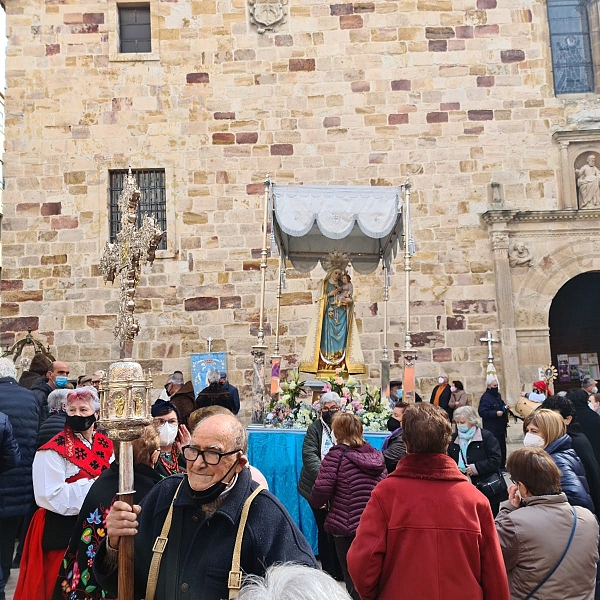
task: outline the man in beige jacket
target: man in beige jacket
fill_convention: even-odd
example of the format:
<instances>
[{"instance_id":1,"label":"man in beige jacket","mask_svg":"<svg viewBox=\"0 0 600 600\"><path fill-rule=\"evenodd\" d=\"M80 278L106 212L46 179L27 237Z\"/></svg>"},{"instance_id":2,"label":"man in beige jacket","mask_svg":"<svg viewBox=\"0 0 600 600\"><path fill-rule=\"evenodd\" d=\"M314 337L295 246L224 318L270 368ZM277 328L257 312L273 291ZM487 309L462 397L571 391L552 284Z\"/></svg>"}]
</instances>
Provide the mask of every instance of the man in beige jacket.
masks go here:
<instances>
[{"instance_id":1,"label":"man in beige jacket","mask_svg":"<svg viewBox=\"0 0 600 600\"><path fill-rule=\"evenodd\" d=\"M595 594L599 528L595 517L588 509L569 505L566 495L560 491L560 472L550 455L540 448L526 447L512 453L506 464L514 484L509 487L509 504L502 508L496 518L496 526L508 576L511 596L511 600L523 600L537 588L539 592L532 597L548 600L593 600Z\"/></svg>"}]
</instances>

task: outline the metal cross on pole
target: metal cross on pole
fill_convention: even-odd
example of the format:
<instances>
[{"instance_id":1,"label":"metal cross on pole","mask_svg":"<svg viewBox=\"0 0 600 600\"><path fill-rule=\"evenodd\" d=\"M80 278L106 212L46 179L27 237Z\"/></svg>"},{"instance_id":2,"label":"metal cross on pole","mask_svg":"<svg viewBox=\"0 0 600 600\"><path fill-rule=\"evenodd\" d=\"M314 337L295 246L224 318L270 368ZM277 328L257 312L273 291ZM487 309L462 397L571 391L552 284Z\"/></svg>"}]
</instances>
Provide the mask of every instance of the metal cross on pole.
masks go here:
<instances>
[{"instance_id":1,"label":"metal cross on pole","mask_svg":"<svg viewBox=\"0 0 600 600\"><path fill-rule=\"evenodd\" d=\"M119 442L119 499L133 506L134 489L133 440L141 436L145 427L152 422L150 411L150 391L152 387L152 379L149 372L145 377L142 367L131 359L133 340L140 330L139 324L133 315L135 308L134 298L142 267L146 262L153 263L155 252L164 234L157 226L154 218L144 215L141 228L137 228L138 208L141 192L130 168L117 204L121 215L121 227L115 243L107 243L99 265L105 281L114 282L115 277L121 277L121 297L114 334L120 344L120 361L110 365L107 376L101 381L99 389L100 403L100 426L106 429L112 440ZM134 594L133 571L133 536L122 536L119 541L118 596L120 600L133 600Z\"/></svg>"},{"instance_id":2,"label":"metal cross on pole","mask_svg":"<svg viewBox=\"0 0 600 600\"><path fill-rule=\"evenodd\" d=\"M487 343L488 347L488 363L493 364L494 357L493 356L493 348L492 343L498 343L500 340L493 338L490 331L487 331L487 336L479 339L483 342Z\"/></svg>"},{"instance_id":3,"label":"metal cross on pole","mask_svg":"<svg viewBox=\"0 0 600 600\"><path fill-rule=\"evenodd\" d=\"M141 228L137 228L138 208L141 192L130 169L125 178L123 189L118 201L118 206L121 216L121 228L114 243L107 242L99 265L105 281L114 282L115 277L121 277L121 299L114 334L120 345L120 359L131 353L131 343L139 331L139 324L133 315L135 308L134 298L142 267L146 262L153 263L155 256L155 252L165 233L158 228L154 217L144 215Z\"/></svg>"}]
</instances>

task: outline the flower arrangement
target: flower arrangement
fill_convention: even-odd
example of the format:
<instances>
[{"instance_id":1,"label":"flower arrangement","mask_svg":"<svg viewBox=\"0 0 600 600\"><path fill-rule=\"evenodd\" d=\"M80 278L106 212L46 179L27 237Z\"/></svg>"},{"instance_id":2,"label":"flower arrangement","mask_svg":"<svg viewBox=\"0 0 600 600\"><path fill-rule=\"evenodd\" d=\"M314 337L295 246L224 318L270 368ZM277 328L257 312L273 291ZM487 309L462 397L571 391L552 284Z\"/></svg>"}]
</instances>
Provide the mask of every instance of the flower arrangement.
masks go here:
<instances>
[{"instance_id":1,"label":"flower arrangement","mask_svg":"<svg viewBox=\"0 0 600 600\"><path fill-rule=\"evenodd\" d=\"M387 421L392 414L387 402L381 398L380 390L367 384L363 395L359 395L359 382L349 377L347 373L339 370L326 379L323 388L323 392L335 391L341 397L342 411L354 413L361 421L365 431L387 431ZM318 416L320 408L320 403L311 404L302 400L304 381L300 381L298 371L294 371L286 381L281 383L278 391L279 397L272 401L264 422L265 426L269 427L293 429L306 429Z\"/></svg>"}]
</instances>

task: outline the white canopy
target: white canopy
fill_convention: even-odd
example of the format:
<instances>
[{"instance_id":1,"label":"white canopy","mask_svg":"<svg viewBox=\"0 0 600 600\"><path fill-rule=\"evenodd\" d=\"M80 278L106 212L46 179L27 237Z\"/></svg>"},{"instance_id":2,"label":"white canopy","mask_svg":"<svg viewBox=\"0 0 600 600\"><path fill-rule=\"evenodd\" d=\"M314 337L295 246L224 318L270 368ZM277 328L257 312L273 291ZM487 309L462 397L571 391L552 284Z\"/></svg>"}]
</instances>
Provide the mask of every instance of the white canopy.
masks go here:
<instances>
[{"instance_id":1,"label":"white canopy","mask_svg":"<svg viewBox=\"0 0 600 600\"><path fill-rule=\"evenodd\" d=\"M271 190L271 214L273 233L280 253L292 263L295 269L304 272L312 270L320 260L335 250L348 254L354 269L363 274L373 272L382 260L387 268L396 254L402 234L402 199L400 187L272 185Z\"/></svg>"}]
</instances>

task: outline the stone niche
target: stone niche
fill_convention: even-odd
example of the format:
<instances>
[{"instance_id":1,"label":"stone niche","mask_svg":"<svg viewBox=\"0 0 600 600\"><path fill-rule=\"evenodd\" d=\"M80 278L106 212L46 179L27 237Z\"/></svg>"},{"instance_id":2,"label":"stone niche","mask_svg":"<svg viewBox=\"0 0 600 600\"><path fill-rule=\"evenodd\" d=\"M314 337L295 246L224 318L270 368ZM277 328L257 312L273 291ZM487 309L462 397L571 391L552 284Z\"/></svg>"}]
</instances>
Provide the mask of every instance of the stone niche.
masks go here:
<instances>
[{"instance_id":1,"label":"stone niche","mask_svg":"<svg viewBox=\"0 0 600 600\"><path fill-rule=\"evenodd\" d=\"M558 144L560 151L560 178L558 187L559 193L559 209L600 209L600 130L588 130L586 131L559 131L553 134L553 141ZM588 186L584 193L582 186L578 187L578 180L582 175L582 168L587 170L590 175L595 171L589 168L588 161L589 156L595 156L595 167L598 171L598 176L595 182ZM592 192L590 188L597 186L598 192Z\"/></svg>"}]
</instances>

